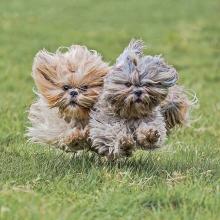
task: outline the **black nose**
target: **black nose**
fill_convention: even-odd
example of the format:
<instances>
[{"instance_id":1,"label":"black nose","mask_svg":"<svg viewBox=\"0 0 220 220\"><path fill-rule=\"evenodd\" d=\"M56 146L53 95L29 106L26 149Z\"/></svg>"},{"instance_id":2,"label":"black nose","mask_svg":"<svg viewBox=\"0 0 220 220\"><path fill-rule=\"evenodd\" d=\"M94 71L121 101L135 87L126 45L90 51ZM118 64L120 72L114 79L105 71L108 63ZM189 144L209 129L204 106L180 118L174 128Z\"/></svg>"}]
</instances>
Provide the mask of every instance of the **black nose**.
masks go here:
<instances>
[{"instance_id":1,"label":"black nose","mask_svg":"<svg viewBox=\"0 0 220 220\"><path fill-rule=\"evenodd\" d=\"M134 92L135 95L139 97L141 96L142 92L141 90L138 90Z\"/></svg>"},{"instance_id":2,"label":"black nose","mask_svg":"<svg viewBox=\"0 0 220 220\"><path fill-rule=\"evenodd\" d=\"M78 93L77 91L71 91L70 94L73 98L75 96L79 94Z\"/></svg>"}]
</instances>

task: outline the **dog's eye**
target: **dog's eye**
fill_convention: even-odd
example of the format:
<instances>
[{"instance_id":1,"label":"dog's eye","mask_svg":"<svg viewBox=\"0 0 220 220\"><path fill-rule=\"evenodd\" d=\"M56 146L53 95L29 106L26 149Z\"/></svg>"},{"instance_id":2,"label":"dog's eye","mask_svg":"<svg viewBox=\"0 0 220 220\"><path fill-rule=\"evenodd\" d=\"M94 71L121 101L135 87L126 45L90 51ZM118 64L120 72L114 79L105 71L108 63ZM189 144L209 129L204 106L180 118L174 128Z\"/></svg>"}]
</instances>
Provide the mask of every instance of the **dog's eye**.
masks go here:
<instances>
[{"instance_id":1,"label":"dog's eye","mask_svg":"<svg viewBox=\"0 0 220 220\"><path fill-rule=\"evenodd\" d=\"M63 88L64 91L66 91L70 89L70 86L68 85L64 85Z\"/></svg>"},{"instance_id":2,"label":"dog's eye","mask_svg":"<svg viewBox=\"0 0 220 220\"><path fill-rule=\"evenodd\" d=\"M86 85L84 85L79 88L83 91L86 91L88 88L88 86Z\"/></svg>"},{"instance_id":3,"label":"dog's eye","mask_svg":"<svg viewBox=\"0 0 220 220\"><path fill-rule=\"evenodd\" d=\"M126 87L130 87L131 85L132 84L128 82L126 83L125 84Z\"/></svg>"},{"instance_id":4,"label":"dog's eye","mask_svg":"<svg viewBox=\"0 0 220 220\"><path fill-rule=\"evenodd\" d=\"M151 87L152 85L152 83L146 83L142 86L147 87Z\"/></svg>"}]
</instances>

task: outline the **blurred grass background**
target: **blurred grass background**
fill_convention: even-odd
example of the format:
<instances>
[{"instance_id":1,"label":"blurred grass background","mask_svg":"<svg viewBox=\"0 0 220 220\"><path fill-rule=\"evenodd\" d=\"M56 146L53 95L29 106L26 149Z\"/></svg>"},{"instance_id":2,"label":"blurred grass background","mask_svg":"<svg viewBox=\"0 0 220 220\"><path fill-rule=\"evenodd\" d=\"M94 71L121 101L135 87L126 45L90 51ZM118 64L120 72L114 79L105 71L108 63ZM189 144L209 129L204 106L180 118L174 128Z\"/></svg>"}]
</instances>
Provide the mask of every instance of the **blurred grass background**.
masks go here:
<instances>
[{"instance_id":1,"label":"blurred grass background","mask_svg":"<svg viewBox=\"0 0 220 220\"><path fill-rule=\"evenodd\" d=\"M125 1L83 0L79 1L73 0L37 0L0 0L0 219L6 219L187 219L219 219L220 211L220 97L219 91L220 87L220 4L219 0L167 0L163 1L153 0L129 0ZM151 153L140 153L128 160L112 163L103 161L96 156L85 153L79 156L73 156L37 145L28 145L24 136L27 119L27 110L34 98L32 90L34 85L31 76L31 69L33 58L37 51L43 48L54 51L61 46L69 46L73 44L83 44L102 53L104 58L112 64L118 55L133 37L142 38L147 44L146 54L162 54L168 62L176 67L180 74L180 83L196 92L200 102L200 107L194 111L194 118L198 120L189 128L176 130L170 137L165 150Z\"/></svg>"}]
</instances>

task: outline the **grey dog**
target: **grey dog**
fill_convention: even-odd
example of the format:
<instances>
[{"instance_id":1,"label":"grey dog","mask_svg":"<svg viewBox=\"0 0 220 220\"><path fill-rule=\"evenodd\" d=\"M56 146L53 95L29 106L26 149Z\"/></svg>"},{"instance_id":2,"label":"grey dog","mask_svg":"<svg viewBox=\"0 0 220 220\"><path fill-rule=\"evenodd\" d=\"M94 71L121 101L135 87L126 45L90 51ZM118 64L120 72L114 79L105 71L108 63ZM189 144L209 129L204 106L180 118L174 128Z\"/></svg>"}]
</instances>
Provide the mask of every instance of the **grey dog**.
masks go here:
<instances>
[{"instance_id":1,"label":"grey dog","mask_svg":"<svg viewBox=\"0 0 220 220\"><path fill-rule=\"evenodd\" d=\"M150 150L162 147L171 128L178 124L181 125L186 123L189 117L189 112L191 104L182 86L175 85L178 79L178 74L174 67L167 64L161 56L143 56L144 43L140 40L132 40L128 46L117 59L115 64L108 73L105 79L103 90L94 109L90 115L90 138L92 142L92 149L101 155L106 156L111 159L126 156L131 156L134 150L139 149Z\"/></svg>"}]
</instances>

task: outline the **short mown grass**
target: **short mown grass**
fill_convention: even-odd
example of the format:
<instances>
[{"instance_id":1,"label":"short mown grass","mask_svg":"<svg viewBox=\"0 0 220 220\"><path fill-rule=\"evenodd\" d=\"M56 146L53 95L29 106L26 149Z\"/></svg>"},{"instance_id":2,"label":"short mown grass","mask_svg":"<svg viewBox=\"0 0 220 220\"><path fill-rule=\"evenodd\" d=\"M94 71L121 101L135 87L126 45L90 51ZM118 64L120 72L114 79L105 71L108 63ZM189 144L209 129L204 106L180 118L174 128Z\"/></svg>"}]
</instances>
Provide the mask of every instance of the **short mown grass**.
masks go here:
<instances>
[{"instance_id":1,"label":"short mown grass","mask_svg":"<svg viewBox=\"0 0 220 220\"><path fill-rule=\"evenodd\" d=\"M164 1L146 0L109 1L93 0L72 1L68 0L57 1L43 0L0 0L0 219L42 219L46 220L63 219L136 219L176 219L195 220L220 219L220 60L220 0L168 0ZM38 145L27 144L24 135L27 124L27 110L34 98L32 90L34 86L31 76L31 69L33 58L37 51L43 48L54 51L60 46L68 46L72 44L85 44L90 48L98 50L103 55L105 60L112 64L117 56L133 37L141 38L149 45L145 53L154 54L161 54L172 64L176 67L180 74L180 83L195 91L199 99L199 108L195 109L193 116L194 122L191 127L175 130L170 136L164 149L160 151L150 152L138 152L131 158L114 162L105 161L96 155L84 152L78 155L66 154L60 151Z\"/></svg>"}]
</instances>

